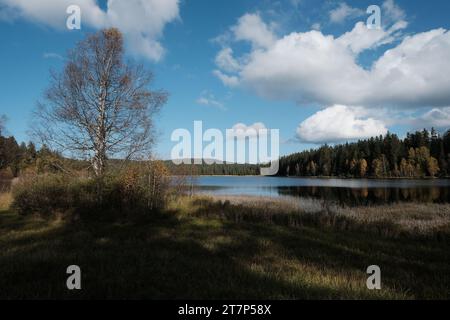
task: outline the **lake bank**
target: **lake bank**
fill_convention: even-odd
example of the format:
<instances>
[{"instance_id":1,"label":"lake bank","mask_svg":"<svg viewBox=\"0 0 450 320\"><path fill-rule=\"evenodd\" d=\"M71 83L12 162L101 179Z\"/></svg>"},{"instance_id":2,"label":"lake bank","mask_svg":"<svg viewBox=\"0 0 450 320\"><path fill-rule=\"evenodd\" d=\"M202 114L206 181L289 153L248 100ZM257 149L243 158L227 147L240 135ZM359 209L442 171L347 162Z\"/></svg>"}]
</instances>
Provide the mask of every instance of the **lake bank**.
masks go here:
<instances>
[{"instance_id":1,"label":"lake bank","mask_svg":"<svg viewBox=\"0 0 450 320\"><path fill-rule=\"evenodd\" d=\"M342 218L324 214L307 215L312 211L297 211L289 213L289 207L275 203L255 201L251 199L214 199L202 197L186 198L174 199L163 213L148 216L137 221L75 221L61 217L46 220L35 216L19 216L4 207L0 209L0 282L0 298L101 299L107 298L124 299L381 299L448 299L450 282L448 267L450 260L450 245L448 228L430 229L425 233L416 232L414 227L405 232L388 223L363 219L364 226L350 219L352 214ZM74 263L81 266L83 277L83 290L65 291L65 267ZM366 285L366 267L373 264L379 265L382 271L382 290L367 290ZM410 220L422 219L420 212L411 207Z\"/></svg>"},{"instance_id":2,"label":"lake bank","mask_svg":"<svg viewBox=\"0 0 450 320\"><path fill-rule=\"evenodd\" d=\"M247 220L278 224L281 220L281 225L296 226L313 221L315 225L321 221L326 225L343 223L343 225L364 228L386 228L380 232L387 234L388 230L397 233L408 233L418 235L430 235L450 227L450 204L432 204L410 203L371 206L345 207L311 199L304 199L297 201L289 197L281 197L277 198L254 196L240 196L215 195L211 196L198 196L198 201L206 203L214 203L222 209L222 215L228 215L232 220L241 221Z\"/></svg>"}]
</instances>

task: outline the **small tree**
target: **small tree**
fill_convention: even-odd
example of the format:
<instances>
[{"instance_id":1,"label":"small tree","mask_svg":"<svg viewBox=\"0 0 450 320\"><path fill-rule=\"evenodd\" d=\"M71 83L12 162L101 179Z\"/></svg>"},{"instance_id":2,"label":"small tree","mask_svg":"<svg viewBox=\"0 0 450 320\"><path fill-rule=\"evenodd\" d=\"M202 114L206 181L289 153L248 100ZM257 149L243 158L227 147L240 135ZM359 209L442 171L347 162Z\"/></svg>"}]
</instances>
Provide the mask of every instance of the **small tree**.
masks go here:
<instances>
[{"instance_id":1,"label":"small tree","mask_svg":"<svg viewBox=\"0 0 450 320\"><path fill-rule=\"evenodd\" d=\"M364 159L360 159L359 162L359 176L362 178L366 176L368 165L366 160Z\"/></svg>"},{"instance_id":2,"label":"small tree","mask_svg":"<svg viewBox=\"0 0 450 320\"><path fill-rule=\"evenodd\" d=\"M166 101L167 97L166 93L159 91L150 91L148 87L152 79L152 74L144 70L142 66L124 62L124 54L122 34L115 28L100 31L81 42L70 52L64 70L60 73L52 73L52 82L45 95L45 103L39 104L36 115L40 121L35 129L42 142L64 154L69 152L73 155L90 159L95 176L102 176L106 167L108 157L114 156L126 159L131 159L149 151L153 143L154 131L153 133L152 117Z\"/></svg>"},{"instance_id":3,"label":"small tree","mask_svg":"<svg viewBox=\"0 0 450 320\"><path fill-rule=\"evenodd\" d=\"M379 178L383 176L383 171L384 173L383 166L383 161L378 158L372 161L372 165L373 175L377 178Z\"/></svg>"},{"instance_id":4,"label":"small tree","mask_svg":"<svg viewBox=\"0 0 450 320\"><path fill-rule=\"evenodd\" d=\"M427 158L427 170L429 174L431 177L435 177L439 172L440 170L437 159L434 159L436 158L430 156L430 157Z\"/></svg>"}]
</instances>

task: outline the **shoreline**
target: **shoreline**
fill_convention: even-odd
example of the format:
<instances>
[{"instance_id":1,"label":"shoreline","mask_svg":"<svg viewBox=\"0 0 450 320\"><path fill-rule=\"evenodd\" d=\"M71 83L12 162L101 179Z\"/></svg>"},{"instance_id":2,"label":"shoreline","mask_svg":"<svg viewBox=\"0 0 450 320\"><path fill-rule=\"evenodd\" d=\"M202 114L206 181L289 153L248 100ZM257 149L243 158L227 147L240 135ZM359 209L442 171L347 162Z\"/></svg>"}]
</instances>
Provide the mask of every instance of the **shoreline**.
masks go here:
<instances>
[{"instance_id":1,"label":"shoreline","mask_svg":"<svg viewBox=\"0 0 450 320\"><path fill-rule=\"evenodd\" d=\"M407 180L405 181L412 180L449 180L450 176L442 177L382 177L378 178L374 177L366 177L362 178L354 177L325 176L274 176L252 175L186 175L186 177L257 177L278 178L282 178L305 179L329 180L333 179L348 180ZM181 175L170 175L176 177Z\"/></svg>"}]
</instances>

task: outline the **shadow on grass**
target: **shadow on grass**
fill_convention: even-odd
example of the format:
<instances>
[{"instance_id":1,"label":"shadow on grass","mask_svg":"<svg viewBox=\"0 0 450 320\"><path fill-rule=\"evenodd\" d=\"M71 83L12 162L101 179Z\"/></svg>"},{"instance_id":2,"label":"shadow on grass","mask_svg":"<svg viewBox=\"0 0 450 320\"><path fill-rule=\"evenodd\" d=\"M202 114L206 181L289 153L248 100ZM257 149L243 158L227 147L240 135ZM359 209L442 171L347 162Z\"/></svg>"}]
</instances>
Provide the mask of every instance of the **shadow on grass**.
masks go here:
<instances>
[{"instance_id":1,"label":"shadow on grass","mask_svg":"<svg viewBox=\"0 0 450 320\"><path fill-rule=\"evenodd\" d=\"M357 231L343 231L323 230L305 226L297 228L253 222L238 223L212 217L203 218L198 211L189 216L175 210L165 214L141 219L133 222L67 221L47 221L6 212L0 214L0 298L42 299L103 298L130 299L313 299L328 298L449 298L449 246L448 241L381 238ZM370 291L365 288L366 268L372 264L379 264L382 271L383 291ZM66 267L73 264L80 265L82 272L82 290L66 290Z\"/></svg>"}]
</instances>

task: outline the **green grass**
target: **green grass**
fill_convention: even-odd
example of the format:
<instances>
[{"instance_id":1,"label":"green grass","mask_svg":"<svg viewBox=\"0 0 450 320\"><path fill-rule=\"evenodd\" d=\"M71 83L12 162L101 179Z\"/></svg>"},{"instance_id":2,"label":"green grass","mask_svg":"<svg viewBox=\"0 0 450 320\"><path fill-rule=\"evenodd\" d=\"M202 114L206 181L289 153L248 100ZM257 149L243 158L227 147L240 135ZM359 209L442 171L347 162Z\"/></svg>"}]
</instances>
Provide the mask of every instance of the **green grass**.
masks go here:
<instances>
[{"instance_id":1,"label":"green grass","mask_svg":"<svg viewBox=\"0 0 450 320\"><path fill-rule=\"evenodd\" d=\"M242 216L232 216L228 212L245 211L245 205L222 203L209 199L192 199L184 198L173 202L165 212L134 221L100 221L72 220L63 218L43 219L36 216L19 216L4 206L0 211L0 298L39 299L103 298L196 299L423 299L433 298L448 299L450 295L450 234L441 230L438 237L434 234L389 233L385 235L359 228L344 228L340 225L322 225L308 219L293 226L283 220L246 221ZM380 265L382 273L382 290L371 291L366 288L366 267L373 264ZM66 267L72 264L80 265L82 272L82 290L66 290Z\"/></svg>"}]
</instances>

